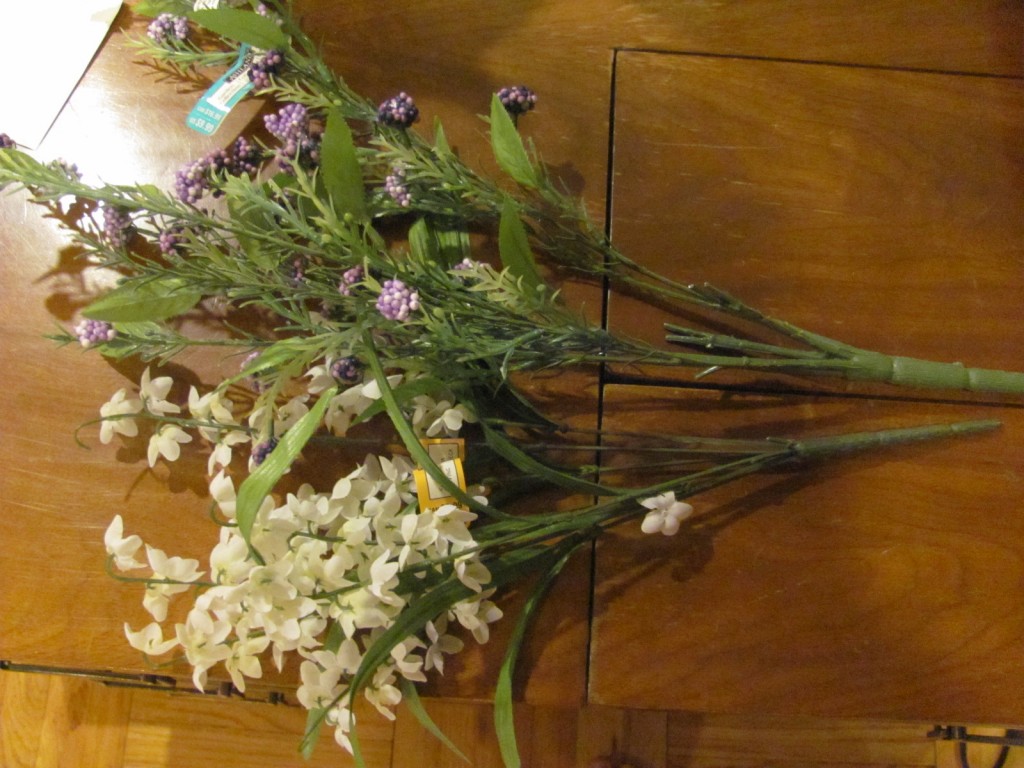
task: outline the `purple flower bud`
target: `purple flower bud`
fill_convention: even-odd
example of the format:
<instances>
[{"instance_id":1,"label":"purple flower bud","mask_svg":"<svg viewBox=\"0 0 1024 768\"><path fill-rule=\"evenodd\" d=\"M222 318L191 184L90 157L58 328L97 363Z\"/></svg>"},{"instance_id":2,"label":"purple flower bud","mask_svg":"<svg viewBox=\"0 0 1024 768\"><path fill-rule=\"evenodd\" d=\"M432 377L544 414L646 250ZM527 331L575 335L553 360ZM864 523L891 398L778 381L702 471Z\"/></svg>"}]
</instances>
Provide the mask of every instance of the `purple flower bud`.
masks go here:
<instances>
[{"instance_id":1,"label":"purple flower bud","mask_svg":"<svg viewBox=\"0 0 1024 768\"><path fill-rule=\"evenodd\" d=\"M346 296L352 295L352 288L363 280L366 275L362 266L355 266L345 271L339 284L338 289L339 294Z\"/></svg>"},{"instance_id":2,"label":"purple flower bud","mask_svg":"<svg viewBox=\"0 0 1024 768\"><path fill-rule=\"evenodd\" d=\"M110 324L103 321L88 319L83 319L75 326L74 330L79 342L83 348L88 348L94 345L110 341L116 336L116 331Z\"/></svg>"},{"instance_id":3,"label":"purple flower bud","mask_svg":"<svg viewBox=\"0 0 1024 768\"><path fill-rule=\"evenodd\" d=\"M132 221L128 212L120 208L104 205L101 209L103 220L103 235L107 242L114 248L120 248L125 246L132 232Z\"/></svg>"},{"instance_id":4,"label":"purple flower bud","mask_svg":"<svg viewBox=\"0 0 1024 768\"><path fill-rule=\"evenodd\" d=\"M392 320L405 321L412 311L418 310L420 306L418 293L409 289L400 279L392 279L384 282L381 293L378 298L376 304L377 310L385 317Z\"/></svg>"},{"instance_id":5,"label":"purple flower bud","mask_svg":"<svg viewBox=\"0 0 1024 768\"><path fill-rule=\"evenodd\" d=\"M251 457L254 465L258 466L262 464L278 444L277 438L270 438L269 439L254 445L251 451Z\"/></svg>"},{"instance_id":6,"label":"purple flower bud","mask_svg":"<svg viewBox=\"0 0 1024 768\"><path fill-rule=\"evenodd\" d=\"M419 111L411 97L406 92L402 92L397 96L389 99L381 103L378 110L378 120L381 124L393 127L407 128L413 125L419 118Z\"/></svg>"},{"instance_id":7,"label":"purple flower bud","mask_svg":"<svg viewBox=\"0 0 1024 768\"><path fill-rule=\"evenodd\" d=\"M498 97L502 104L510 115L517 116L534 109L537 101L537 94L529 88L523 85L518 85L503 88L498 91Z\"/></svg>"},{"instance_id":8,"label":"purple flower bud","mask_svg":"<svg viewBox=\"0 0 1024 768\"><path fill-rule=\"evenodd\" d=\"M180 253L183 248L185 242L184 233L184 227L178 223L167 227L159 233L158 244L160 250L164 255L171 256Z\"/></svg>"},{"instance_id":9,"label":"purple flower bud","mask_svg":"<svg viewBox=\"0 0 1024 768\"><path fill-rule=\"evenodd\" d=\"M408 188L405 183L405 172L403 168L395 167L390 175L386 177L384 186L385 190L389 195L399 206L408 207L411 203L411 196Z\"/></svg>"},{"instance_id":10,"label":"purple flower bud","mask_svg":"<svg viewBox=\"0 0 1024 768\"><path fill-rule=\"evenodd\" d=\"M153 41L162 46L171 47L175 44L187 40L189 34L188 19L183 16L175 16L170 13L161 13L148 25L147 34Z\"/></svg>"},{"instance_id":11,"label":"purple flower bud","mask_svg":"<svg viewBox=\"0 0 1024 768\"><path fill-rule=\"evenodd\" d=\"M15 148L17 144L12 140L10 136L5 133L0 133L0 149Z\"/></svg>"},{"instance_id":12,"label":"purple flower bud","mask_svg":"<svg viewBox=\"0 0 1024 768\"><path fill-rule=\"evenodd\" d=\"M257 89L269 88L271 84L271 77L279 74L284 62L284 58L282 52L272 48L250 65L248 72L249 78Z\"/></svg>"},{"instance_id":13,"label":"purple flower bud","mask_svg":"<svg viewBox=\"0 0 1024 768\"><path fill-rule=\"evenodd\" d=\"M309 135L309 118L307 109L304 105L297 103L292 103L284 106L275 114L268 115L264 117L265 126L274 136L284 141L290 140L298 140Z\"/></svg>"},{"instance_id":14,"label":"purple flower bud","mask_svg":"<svg viewBox=\"0 0 1024 768\"><path fill-rule=\"evenodd\" d=\"M351 384L357 383L361 380L362 372L362 365L357 358L349 356L334 361L330 367L330 372L333 377L341 382Z\"/></svg>"}]
</instances>

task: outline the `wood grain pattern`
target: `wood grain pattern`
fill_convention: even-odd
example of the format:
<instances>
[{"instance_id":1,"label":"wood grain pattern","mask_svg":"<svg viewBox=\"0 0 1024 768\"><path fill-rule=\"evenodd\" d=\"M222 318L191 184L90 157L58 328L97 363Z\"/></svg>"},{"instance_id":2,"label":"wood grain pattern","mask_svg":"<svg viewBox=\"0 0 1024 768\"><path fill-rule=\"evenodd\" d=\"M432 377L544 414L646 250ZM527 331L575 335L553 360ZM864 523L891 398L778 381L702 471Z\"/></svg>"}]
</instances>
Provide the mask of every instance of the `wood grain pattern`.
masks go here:
<instances>
[{"instance_id":1,"label":"wood grain pattern","mask_svg":"<svg viewBox=\"0 0 1024 768\"><path fill-rule=\"evenodd\" d=\"M325 739L311 763L302 762L295 756L296 727L301 728L301 711L289 707L254 704L234 698L185 695L139 689L108 688L92 681L33 674L0 672L0 738L4 768L166 768L210 764L232 768L271 764L352 766L354 762ZM930 724L914 722L714 715L676 712L627 710L595 705L577 709L521 705L517 710L521 736L519 746L524 768L589 768L601 764L622 768L761 768L769 765L805 768L960 768L955 743L927 739ZM361 710L363 748L370 768L430 765L439 768L468 765L420 728L414 717L402 709L393 725ZM493 710L489 704L426 698L426 708L478 768L501 764L491 725ZM11 731L20 727L47 741L43 749L9 750ZM998 747L971 745L968 752L973 768L988 768L998 754ZM1005 765L1011 768L1024 764L1024 750L1013 749ZM1002 728L970 727L971 735L1003 735Z\"/></svg>"},{"instance_id":2,"label":"wood grain pattern","mask_svg":"<svg viewBox=\"0 0 1024 768\"><path fill-rule=\"evenodd\" d=\"M725 437L797 437L992 416L1005 421L1002 430L968 439L905 446L813 466L749 478L694 498L700 517L677 538L643 536L636 525L623 525L599 545L589 701L614 706L681 709L690 711L1007 722L1024 721L1021 673L1015 651L1024 636L1020 581L1024 568L1024 523L1013 500L1024 494L1023 462L1016 449L1024 438L1024 414L1020 409L878 400L615 386L606 389L606 426Z\"/></svg>"},{"instance_id":3,"label":"wood grain pattern","mask_svg":"<svg viewBox=\"0 0 1024 768\"><path fill-rule=\"evenodd\" d=\"M722 286L860 343L899 341L901 352L951 354L974 351L984 364L1018 366L1021 286L1020 126L1024 5L1004 0L751 0L741 3L669 0L647 2L515 0L500 7L463 0L430 0L398 6L305 0L306 25L323 37L331 60L356 88L376 99L405 88L415 93L426 120L443 114L449 138L471 165L492 170L480 113L495 86L524 81L542 93L540 109L522 125L569 188L585 197L598 220L605 216L613 63L617 61L614 235L626 247L687 254L686 271L703 277L753 275L743 286L722 278ZM870 460L755 496L759 514L739 503L727 510L739 519L710 550L699 541L676 573L672 551L615 538L618 555L603 560L593 699L674 707L769 708L806 714L868 711L877 716L922 716L925 710L1000 721L1021 710L1019 687L998 685L1016 675L1020 619L1019 526L998 513L1020 497L1018 413L1006 411L1012 435L967 464L946 448L913 451L886 471ZM101 534L115 510L169 551L197 555L205 549L205 495L196 471L142 471L138 451L75 447L69 432L139 371L53 349L39 339L54 323L69 323L86 299L85 278L54 226L17 197L0 199L0 332L4 336L0 493L0 659L143 673L141 659L122 639L122 621L146 622L134 589L113 589L102 570ZM92 180L170 184L176 168L245 128L262 105L248 101L212 140L173 128L195 101L197 92L141 76L124 43L127 9L42 148L42 156L74 158ZM589 563L579 562L553 595L526 656L518 690L528 703L576 705L584 699ZM890 422L895 406L875 401L834 401L827 406L798 399L761 415L757 428L785 428L811 416L822 428ZM191 730L198 720L172 725L184 698L174 706L141 705L134 745L143 761L166 759L154 753ZM468 653L437 692L474 699L486 696L502 651L500 631L494 645ZM576 416L598 399L594 381L536 388L555 405L577 392ZM18 725L3 729L4 749L35 761L39 740ZM591 317L600 317L600 292L593 286L566 285L565 294ZM671 194L694 206L689 221L657 219L651 212ZM824 612L780 626L777 612L801 601ZM684 149L693 165L663 184L650 182ZM552 745L558 738L535 712L527 727ZM921 402L898 418L937 414L944 407ZM682 628L701 637L681 654L674 634ZM846 296L821 314L822 286ZM742 641L766 630L773 640L766 652ZM733 411L736 431L748 427L749 401ZM716 656L725 666L703 666L680 687L695 661ZM690 410L683 429L721 412ZM811 582L794 579L788 569L802 558ZM649 674L612 683L625 665ZM655 49L700 55L664 57L625 49ZM744 691L721 672L740 666ZM779 200L788 205L789 227L778 227ZM780 493L793 489L798 496L779 508ZM885 288L879 299L864 292L874 282ZM877 517L897 499L899 516ZM889 684L890 699L876 699L879 684ZM907 296L908 279L928 293ZM837 645L813 646L830 632ZM938 505L945 529L931 522Z\"/></svg>"},{"instance_id":4,"label":"wood grain pattern","mask_svg":"<svg viewBox=\"0 0 1024 768\"><path fill-rule=\"evenodd\" d=\"M711 282L766 313L863 348L983 367L1017 369L1024 340L1015 319L1024 295L1024 201L1021 191L1024 157L1017 139L1024 116L1023 81L730 58L623 53L617 59L613 238L624 252L679 282ZM647 310L625 296L611 296L610 327L656 342L663 336L661 323L673 316ZM758 377L726 374L707 379L706 383L759 382ZM703 326L728 331L729 321L714 320ZM927 395L890 389L885 394L900 397ZM813 380L804 387L843 389Z\"/></svg>"}]
</instances>

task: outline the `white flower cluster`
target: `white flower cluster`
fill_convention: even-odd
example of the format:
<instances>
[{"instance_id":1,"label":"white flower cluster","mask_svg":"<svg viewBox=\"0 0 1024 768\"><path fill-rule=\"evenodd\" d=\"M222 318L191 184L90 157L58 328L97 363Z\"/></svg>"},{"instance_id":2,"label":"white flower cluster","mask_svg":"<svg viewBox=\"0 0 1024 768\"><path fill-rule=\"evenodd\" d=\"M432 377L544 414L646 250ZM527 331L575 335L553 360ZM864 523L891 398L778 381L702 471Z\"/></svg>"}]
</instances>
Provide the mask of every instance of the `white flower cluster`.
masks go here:
<instances>
[{"instance_id":1,"label":"white flower cluster","mask_svg":"<svg viewBox=\"0 0 1024 768\"><path fill-rule=\"evenodd\" d=\"M104 538L113 565L122 572L148 568L143 604L154 621L138 631L124 625L130 645L150 655L181 653L192 667L195 687L204 689L209 669L221 662L238 690L244 692L247 678L261 678L267 654L280 672L290 652L302 657L297 698L308 709L325 709L339 745L351 749L348 687L370 646L399 619L412 598L444 581L457 579L472 596L451 606L393 648L362 692L388 718L400 699L399 680L423 681L431 669L443 674L444 656L462 650L463 642L448 630L458 623L481 643L488 641L490 625L502 615L491 599L490 574L476 553L470 526L476 514L451 504L423 510L416 499L412 465L407 458L371 455L324 493L305 483L281 502L268 495L256 515L248 543L236 524L236 486L228 471L232 447L246 441L271 418L282 432L305 413L307 396L326 390L328 365L311 370L309 390L274 409L254 409L245 430L234 420L231 403L216 391L201 397L193 389L188 404L201 438L212 444L210 494L225 521L209 557L209 572L204 580L197 560L169 556L133 535L125 536L121 516L115 517ZM172 383L168 378L151 379L147 370L137 399L122 390L104 407L109 434L138 435L132 416L176 414L179 407L167 400ZM410 416L421 434L454 434L472 415L462 406L421 396L410 405ZM328 430L343 434L352 420L381 394L373 380L336 394L324 420ZM163 423L150 438L150 464L158 455L171 462L191 436L175 423ZM184 622L176 623L168 636L163 632L171 597L194 589L195 596ZM334 642L326 641L334 624ZM137 558L144 546L145 562Z\"/></svg>"}]
</instances>

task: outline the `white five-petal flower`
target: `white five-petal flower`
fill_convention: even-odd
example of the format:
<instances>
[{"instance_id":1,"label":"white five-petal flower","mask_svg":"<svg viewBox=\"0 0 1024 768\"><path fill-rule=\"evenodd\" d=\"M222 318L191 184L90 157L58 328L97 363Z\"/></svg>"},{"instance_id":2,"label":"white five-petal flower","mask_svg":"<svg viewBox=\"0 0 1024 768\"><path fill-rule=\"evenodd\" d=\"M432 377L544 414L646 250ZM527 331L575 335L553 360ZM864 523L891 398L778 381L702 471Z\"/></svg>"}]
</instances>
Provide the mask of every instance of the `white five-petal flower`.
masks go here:
<instances>
[{"instance_id":1,"label":"white five-petal flower","mask_svg":"<svg viewBox=\"0 0 1024 768\"><path fill-rule=\"evenodd\" d=\"M679 530L681 521L692 515L693 508L690 504L675 500L675 493L670 491L659 495L642 500L640 505L650 510L645 516L641 526L642 532L650 534L659 532L667 536L673 535Z\"/></svg>"}]
</instances>

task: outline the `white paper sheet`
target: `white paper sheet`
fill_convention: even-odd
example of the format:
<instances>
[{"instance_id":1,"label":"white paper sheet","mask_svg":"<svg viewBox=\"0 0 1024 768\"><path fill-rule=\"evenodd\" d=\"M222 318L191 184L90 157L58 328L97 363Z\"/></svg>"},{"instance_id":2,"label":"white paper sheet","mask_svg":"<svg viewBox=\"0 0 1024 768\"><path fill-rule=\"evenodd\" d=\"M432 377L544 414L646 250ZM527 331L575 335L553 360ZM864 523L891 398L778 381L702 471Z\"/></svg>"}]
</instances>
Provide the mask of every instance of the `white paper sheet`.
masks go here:
<instances>
[{"instance_id":1,"label":"white paper sheet","mask_svg":"<svg viewBox=\"0 0 1024 768\"><path fill-rule=\"evenodd\" d=\"M0 50L4 51L5 71L0 80L0 133L6 133L20 145L33 149L38 147L74 89L104 39L122 3L111 0L2 0L4 20L0 24Z\"/></svg>"}]
</instances>

